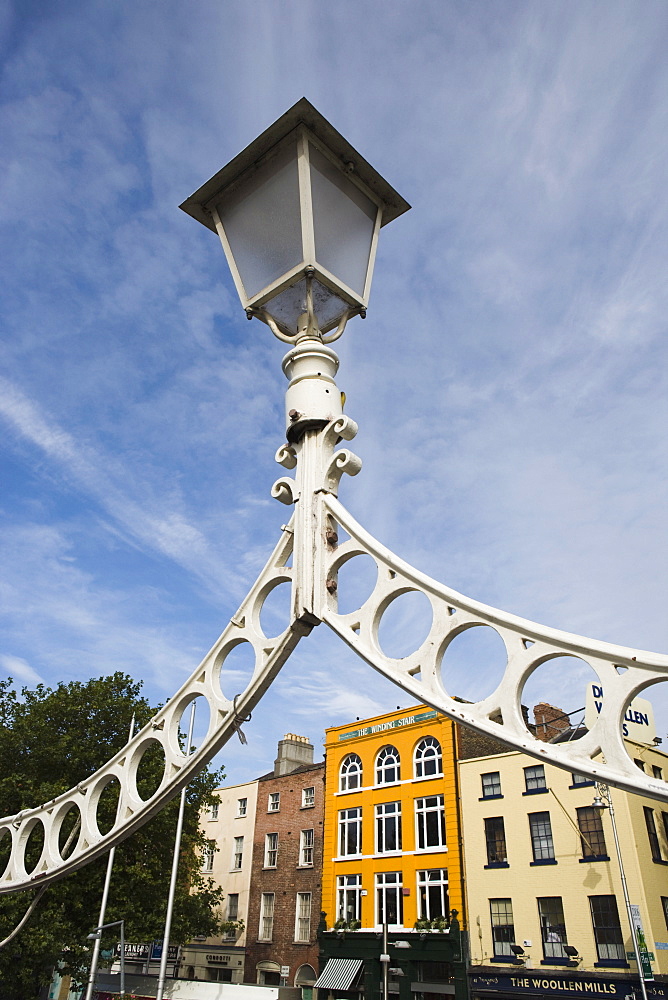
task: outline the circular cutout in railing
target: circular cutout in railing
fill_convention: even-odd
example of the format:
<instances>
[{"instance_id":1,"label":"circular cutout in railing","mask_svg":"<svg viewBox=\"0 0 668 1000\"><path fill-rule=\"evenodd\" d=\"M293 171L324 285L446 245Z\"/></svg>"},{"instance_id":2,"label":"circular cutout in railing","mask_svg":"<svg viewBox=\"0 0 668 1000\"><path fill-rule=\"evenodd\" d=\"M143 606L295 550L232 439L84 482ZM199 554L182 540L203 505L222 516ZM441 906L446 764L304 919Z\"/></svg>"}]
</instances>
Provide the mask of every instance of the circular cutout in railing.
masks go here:
<instances>
[{"instance_id":1,"label":"circular cutout in railing","mask_svg":"<svg viewBox=\"0 0 668 1000\"><path fill-rule=\"evenodd\" d=\"M291 619L291 586L289 580L281 580L272 589L266 597L260 610L260 629L267 638L274 638L280 636L289 626Z\"/></svg>"},{"instance_id":2,"label":"circular cutout in railing","mask_svg":"<svg viewBox=\"0 0 668 1000\"><path fill-rule=\"evenodd\" d=\"M254 647L250 642L243 640L225 652L220 669L220 685L222 693L231 702L237 694L242 694L250 684L254 673L256 660Z\"/></svg>"},{"instance_id":3,"label":"circular cutout in railing","mask_svg":"<svg viewBox=\"0 0 668 1000\"><path fill-rule=\"evenodd\" d=\"M447 646L441 660L441 681L447 693L452 697L459 697L472 702L481 701L497 689L502 680L507 664L507 651L501 635L491 626L483 624L470 626L455 634Z\"/></svg>"},{"instance_id":4,"label":"circular cutout in railing","mask_svg":"<svg viewBox=\"0 0 668 1000\"><path fill-rule=\"evenodd\" d=\"M426 595L420 591L411 590L399 595L392 600L383 613L378 630L378 642L386 656L396 659L404 658L418 650L427 637L432 626L433 614L431 603Z\"/></svg>"},{"instance_id":5,"label":"circular cutout in railing","mask_svg":"<svg viewBox=\"0 0 668 1000\"><path fill-rule=\"evenodd\" d=\"M520 695L521 704L528 709L528 724L535 727L536 736L543 741L563 742L578 738L584 734L584 716L589 691L595 690L599 682L598 676L591 666L583 659L573 656L558 655L542 662L533 672L524 685Z\"/></svg>"},{"instance_id":6,"label":"circular cutout in railing","mask_svg":"<svg viewBox=\"0 0 668 1000\"><path fill-rule=\"evenodd\" d=\"M24 859L24 864L27 874L31 874L36 868L42 855L44 844L44 827L42 821L39 819L32 821L33 825L25 842Z\"/></svg>"},{"instance_id":7,"label":"circular cutout in railing","mask_svg":"<svg viewBox=\"0 0 668 1000\"><path fill-rule=\"evenodd\" d=\"M190 752L199 747L206 737L210 722L210 707L206 697L199 695L191 699L184 708L179 723L178 741L181 751L188 756L187 742L188 732L190 727L191 713L194 707L193 731L190 743Z\"/></svg>"},{"instance_id":8,"label":"circular cutout in railing","mask_svg":"<svg viewBox=\"0 0 668 1000\"><path fill-rule=\"evenodd\" d=\"M72 804L62 816L60 822L58 833L58 847L60 855L63 859L67 859L73 852L78 842L81 828L81 817L79 808L76 804Z\"/></svg>"},{"instance_id":9,"label":"circular cutout in railing","mask_svg":"<svg viewBox=\"0 0 668 1000\"><path fill-rule=\"evenodd\" d=\"M668 681L662 681L645 687L625 708L621 722L621 731L628 756L647 776L664 782L668 781L668 760L666 756L668 740ZM668 838L668 819L661 817L662 833ZM603 706L605 712L605 690L602 696ZM651 820L647 818L648 832Z\"/></svg>"},{"instance_id":10,"label":"circular cutout in railing","mask_svg":"<svg viewBox=\"0 0 668 1000\"><path fill-rule=\"evenodd\" d=\"M120 793L120 783L116 777L111 777L106 783L99 796L96 811L96 821L98 829L102 835L106 835L115 825L117 816Z\"/></svg>"},{"instance_id":11,"label":"circular cutout in railing","mask_svg":"<svg viewBox=\"0 0 668 1000\"><path fill-rule=\"evenodd\" d=\"M156 740L151 740L144 751L138 764L135 777L137 791L141 800L146 801L154 795L160 786L164 775L165 767L165 757L162 745Z\"/></svg>"},{"instance_id":12,"label":"circular cutout in railing","mask_svg":"<svg viewBox=\"0 0 668 1000\"><path fill-rule=\"evenodd\" d=\"M335 596L337 600L337 610L339 614L346 615L358 610L364 605L373 591L377 581L378 571L377 566L373 558L365 553L351 557L339 567L337 575Z\"/></svg>"},{"instance_id":13,"label":"circular cutout in railing","mask_svg":"<svg viewBox=\"0 0 668 1000\"><path fill-rule=\"evenodd\" d=\"M0 833L0 878L4 875L10 860L12 847L12 838L9 829L5 827Z\"/></svg>"}]
</instances>

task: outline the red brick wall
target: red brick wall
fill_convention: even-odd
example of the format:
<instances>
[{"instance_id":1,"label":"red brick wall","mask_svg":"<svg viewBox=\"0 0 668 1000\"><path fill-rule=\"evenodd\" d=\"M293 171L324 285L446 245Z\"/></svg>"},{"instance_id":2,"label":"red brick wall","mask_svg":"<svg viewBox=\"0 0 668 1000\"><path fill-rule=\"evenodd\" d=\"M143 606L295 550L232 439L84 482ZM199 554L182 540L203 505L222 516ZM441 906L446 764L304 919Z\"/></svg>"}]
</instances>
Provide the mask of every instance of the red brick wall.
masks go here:
<instances>
[{"instance_id":1,"label":"red brick wall","mask_svg":"<svg viewBox=\"0 0 668 1000\"><path fill-rule=\"evenodd\" d=\"M259 779L248 914L245 973L246 983L257 983L257 962L270 961L291 968L287 983L292 986L299 966L308 963L318 972L318 948L316 933L320 916L324 793L324 762L300 768L290 774L279 777L269 776ZM310 940L308 944L294 942L296 897L298 892L311 892ZM274 893L273 940L269 944L258 940L262 893ZM313 868L299 867L300 831L311 827L314 831ZM265 835L269 833L279 833L277 868L264 869ZM315 786L315 804L313 808L302 808L302 788ZM268 813L269 794L273 792L280 792L280 811Z\"/></svg>"}]
</instances>

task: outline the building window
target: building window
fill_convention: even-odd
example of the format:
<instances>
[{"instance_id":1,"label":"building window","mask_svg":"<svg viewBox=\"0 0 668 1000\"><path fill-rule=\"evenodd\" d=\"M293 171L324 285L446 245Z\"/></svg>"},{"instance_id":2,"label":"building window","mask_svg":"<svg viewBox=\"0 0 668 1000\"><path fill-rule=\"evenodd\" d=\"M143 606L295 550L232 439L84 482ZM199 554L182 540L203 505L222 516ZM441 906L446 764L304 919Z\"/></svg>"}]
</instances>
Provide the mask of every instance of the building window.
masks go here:
<instances>
[{"instance_id":1,"label":"building window","mask_svg":"<svg viewBox=\"0 0 668 1000\"><path fill-rule=\"evenodd\" d=\"M262 893L259 934L260 941L271 941L273 934L274 902L274 893Z\"/></svg>"},{"instance_id":2,"label":"building window","mask_svg":"<svg viewBox=\"0 0 668 1000\"><path fill-rule=\"evenodd\" d=\"M418 909L418 919L433 919L437 917L449 917L448 876L448 869L436 869L434 870L418 870L417 875Z\"/></svg>"},{"instance_id":3,"label":"building window","mask_svg":"<svg viewBox=\"0 0 668 1000\"><path fill-rule=\"evenodd\" d=\"M586 786L590 786L594 785L594 781L590 778L584 775L573 772L572 775L572 783L571 787Z\"/></svg>"},{"instance_id":4,"label":"building window","mask_svg":"<svg viewBox=\"0 0 668 1000\"><path fill-rule=\"evenodd\" d=\"M387 924L394 926L403 926L403 909L402 872L376 873L376 892L377 908L376 921L377 925Z\"/></svg>"},{"instance_id":5,"label":"building window","mask_svg":"<svg viewBox=\"0 0 668 1000\"><path fill-rule=\"evenodd\" d=\"M555 857L550 818L549 812L538 812L529 814L529 819L534 863L554 860Z\"/></svg>"},{"instance_id":6,"label":"building window","mask_svg":"<svg viewBox=\"0 0 668 1000\"><path fill-rule=\"evenodd\" d=\"M357 754L349 754L343 759L340 769L340 791L346 791L353 790L361 787L362 777L362 764L361 760Z\"/></svg>"},{"instance_id":7,"label":"building window","mask_svg":"<svg viewBox=\"0 0 668 1000\"><path fill-rule=\"evenodd\" d=\"M652 765L652 769L653 777L659 780L663 780L662 768L656 765Z\"/></svg>"},{"instance_id":8,"label":"building window","mask_svg":"<svg viewBox=\"0 0 668 1000\"><path fill-rule=\"evenodd\" d=\"M242 817L247 816L247 798L239 798L237 804L237 816Z\"/></svg>"},{"instance_id":9,"label":"building window","mask_svg":"<svg viewBox=\"0 0 668 1000\"><path fill-rule=\"evenodd\" d=\"M206 872L210 872L213 870L214 848L211 844L204 848L202 855L202 871Z\"/></svg>"},{"instance_id":10,"label":"building window","mask_svg":"<svg viewBox=\"0 0 668 1000\"><path fill-rule=\"evenodd\" d=\"M666 929L668 930L668 897L662 895L661 899L664 916L665 921L666 925Z\"/></svg>"},{"instance_id":11,"label":"building window","mask_svg":"<svg viewBox=\"0 0 668 1000\"><path fill-rule=\"evenodd\" d=\"M645 764L643 760L639 759L634 759L634 762L639 769L644 772L645 772Z\"/></svg>"},{"instance_id":12,"label":"building window","mask_svg":"<svg viewBox=\"0 0 668 1000\"><path fill-rule=\"evenodd\" d=\"M442 774L442 753L440 743L432 736L427 736L418 743L415 749L414 759L415 771L415 777L419 778L435 776Z\"/></svg>"},{"instance_id":13,"label":"building window","mask_svg":"<svg viewBox=\"0 0 668 1000\"><path fill-rule=\"evenodd\" d=\"M269 793L268 800L268 812L276 812L280 810L280 792Z\"/></svg>"},{"instance_id":14,"label":"building window","mask_svg":"<svg viewBox=\"0 0 668 1000\"><path fill-rule=\"evenodd\" d=\"M339 811L339 854L341 857L353 855L357 855L361 853L361 835L362 831L361 827L362 821L361 815L362 811L360 807Z\"/></svg>"},{"instance_id":15,"label":"building window","mask_svg":"<svg viewBox=\"0 0 668 1000\"><path fill-rule=\"evenodd\" d=\"M375 808L376 822L376 853L380 854L400 851L402 846L401 815L401 806L399 802L378 804Z\"/></svg>"},{"instance_id":16,"label":"building window","mask_svg":"<svg viewBox=\"0 0 668 1000\"><path fill-rule=\"evenodd\" d=\"M512 901L508 898L490 899L490 911L494 956L499 958L503 957L514 958L511 946L514 941L514 929L512 907Z\"/></svg>"},{"instance_id":17,"label":"building window","mask_svg":"<svg viewBox=\"0 0 668 1000\"><path fill-rule=\"evenodd\" d=\"M607 858L607 851L603 828L601 809L589 806L576 809L578 825L581 837L582 855L584 859Z\"/></svg>"},{"instance_id":18,"label":"building window","mask_svg":"<svg viewBox=\"0 0 668 1000\"><path fill-rule=\"evenodd\" d=\"M276 867L277 861L278 839L278 833L270 833L265 835L264 868L271 868Z\"/></svg>"},{"instance_id":19,"label":"building window","mask_svg":"<svg viewBox=\"0 0 668 1000\"><path fill-rule=\"evenodd\" d=\"M347 921L360 920L361 908L361 892L362 878L360 874L339 876L337 880L337 919L342 919Z\"/></svg>"},{"instance_id":20,"label":"building window","mask_svg":"<svg viewBox=\"0 0 668 1000\"><path fill-rule=\"evenodd\" d=\"M663 824L665 839L668 844L668 812L662 811L661 815Z\"/></svg>"},{"instance_id":21,"label":"building window","mask_svg":"<svg viewBox=\"0 0 668 1000\"><path fill-rule=\"evenodd\" d=\"M562 897L543 897L537 899L538 905L544 959L567 958L564 946L567 942L566 930L565 926L562 901Z\"/></svg>"},{"instance_id":22,"label":"building window","mask_svg":"<svg viewBox=\"0 0 668 1000\"><path fill-rule=\"evenodd\" d=\"M503 817L491 817L484 820L487 855L487 864L491 866L494 865L507 864L507 855L504 822Z\"/></svg>"},{"instance_id":23,"label":"building window","mask_svg":"<svg viewBox=\"0 0 668 1000\"><path fill-rule=\"evenodd\" d=\"M660 844L656 828L654 810L650 807L644 806L644 812L645 820L652 857L652 861L663 861L661 853Z\"/></svg>"},{"instance_id":24,"label":"building window","mask_svg":"<svg viewBox=\"0 0 668 1000\"><path fill-rule=\"evenodd\" d=\"M593 927L599 962L603 964L612 963L625 963L626 958L615 895L597 895L589 897Z\"/></svg>"},{"instance_id":25,"label":"building window","mask_svg":"<svg viewBox=\"0 0 668 1000\"><path fill-rule=\"evenodd\" d=\"M416 844L418 849L436 848L445 846L446 842L444 807L444 795L439 795L415 799L416 829Z\"/></svg>"},{"instance_id":26,"label":"building window","mask_svg":"<svg viewBox=\"0 0 668 1000\"><path fill-rule=\"evenodd\" d=\"M301 830L300 841L300 856L299 864L303 866L313 866L314 833L313 829Z\"/></svg>"},{"instance_id":27,"label":"building window","mask_svg":"<svg viewBox=\"0 0 668 1000\"><path fill-rule=\"evenodd\" d=\"M302 789L302 808L310 808L314 807L315 803L315 790L314 786L310 786L310 787Z\"/></svg>"},{"instance_id":28,"label":"building window","mask_svg":"<svg viewBox=\"0 0 668 1000\"><path fill-rule=\"evenodd\" d=\"M242 867L243 848L244 840L244 836L234 837L234 846L232 862L232 866L233 870L240 870Z\"/></svg>"},{"instance_id":29,"label":"building window","mask_svg":"<svg viewBox=\"0 0 668 1000\"><path fill-rule=\"evenodd\" d=\"M219 804L220 803L216 802L209 805L207 813L207 820L212 821L218 820L219 812Z\"/></svg>"},{"instance_id":30,"label":"building window","mask_svg":"<svg viewBox=\"0 0 668 1000\"><path fill-rule=\"evenodd\" d=\"M543 792L547 791L547 789L544 766L542 764L524 768L525 782L525 794L530 794Z\"/></svg>"},{"instance_id":31,"label":"building window","mask_svg":"<svg viewBox=\"0 0 668 1000\"><path fill-rule=\"evenodd\" d=\"M310 938L311 896L311 892L298 892L296 898L295 927L295 941L300 942L309 942Z\"/></svg>"},{"instance_id":32,"label":"building window","mask_svg":"<svg viewBox=\"0 0 668 1000\"><path fill-rule=\"evenodd\" d=\"M227 897L227 905L226 916L227 920L238 920L239 914L238 904L239 904L239 893L229 893Z\"/></svg>"},{"instance_id":33,"label":"building window","mask_svg":"<svg viewBox=\"0 0 668 1000\"><path fill-rule=\"evenodd\" d=\"M400 781L400 758L397 749L393 746L385 746L379 752L376 759L376 784L394 783Z\"/></svg>"},{"instance_id":34,"label":"building window","mask_svg":"<svg viewBox=\"0 0 668 1000\"><path fill-rule=\"evenodd\" d=\"M499 772L490 772L481 775L482 789L482 799L502 797L501 785Z\"/></svg>"}]
</instances>

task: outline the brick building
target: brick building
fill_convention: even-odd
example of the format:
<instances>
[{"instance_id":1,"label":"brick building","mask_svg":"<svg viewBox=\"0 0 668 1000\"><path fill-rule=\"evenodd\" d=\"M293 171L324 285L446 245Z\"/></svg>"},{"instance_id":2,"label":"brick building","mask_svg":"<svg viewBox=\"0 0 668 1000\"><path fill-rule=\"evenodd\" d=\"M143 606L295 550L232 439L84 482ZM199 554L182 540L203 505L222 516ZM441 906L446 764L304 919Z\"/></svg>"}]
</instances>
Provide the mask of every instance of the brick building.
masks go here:
<instances>
[{"instance_id":1,"label":"brick building","mask_svg":"<svg viewBox=\"0 0 668 1000\"><path fill-rule=\"evenodd\" d=\"M288 734L280 743L273 771L258 779L246 942L245 981L265 985L311 986L315 980L318 964L317 930L320 916L321 896L324 762L313 764L313 745L304 737Z\"/></svg>"}]
</instances>

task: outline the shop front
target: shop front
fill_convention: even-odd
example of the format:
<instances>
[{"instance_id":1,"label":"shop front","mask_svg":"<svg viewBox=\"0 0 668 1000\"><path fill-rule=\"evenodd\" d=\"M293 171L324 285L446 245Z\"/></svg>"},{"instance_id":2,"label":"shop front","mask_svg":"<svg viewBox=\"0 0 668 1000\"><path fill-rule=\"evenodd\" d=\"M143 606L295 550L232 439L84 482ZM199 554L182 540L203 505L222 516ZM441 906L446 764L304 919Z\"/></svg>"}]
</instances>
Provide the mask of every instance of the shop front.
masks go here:
<instances>
[{"instance_id":1,"label":"shop front","mask_svg":"<svg viewBox=\"0 0 668 1000\"><path fill-rule=\"evenodd\" d=\"M515 971L498 971L484 966L469 971L469 984L471 1000L488 1000L493 997L497 1000L518 1000L522 997L544 998L581 997L617 998L621 1000L641 1000L642 994L638 977L626 976L611 977L602 975L573 972L547 972L522 968ZM657 980L645 983L648 1000L668 1000L668 977L660 977L662 981Z\"/></svg>"}]
</instances>

